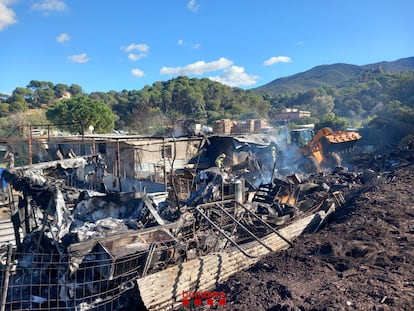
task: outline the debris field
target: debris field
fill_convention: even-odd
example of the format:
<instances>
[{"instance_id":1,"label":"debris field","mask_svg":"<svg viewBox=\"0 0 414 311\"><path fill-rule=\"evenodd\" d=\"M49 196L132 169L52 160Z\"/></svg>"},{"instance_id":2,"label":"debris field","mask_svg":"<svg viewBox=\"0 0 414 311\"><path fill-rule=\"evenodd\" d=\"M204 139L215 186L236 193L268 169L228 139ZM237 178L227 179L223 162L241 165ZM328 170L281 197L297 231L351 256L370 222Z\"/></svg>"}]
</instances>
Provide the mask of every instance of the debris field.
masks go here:
<instances>
[{"instance_id":1,"label":"debris field","mask_svg":"<svg viewBox=\"0 0 414 311\"><path fill-rule=\"evenodd\" d=\"M292 174L257 187L251 201L241 203L236 192L233 200L223 200L223 180L236 180L236 176L215 168L203 171L197 175L198 189L179 205L175 205L162 194L130 193L108 193L77 189L88 166L98 173L99 162L92 159L75 158L65 163L42 164L41 168L5 172L6 180L24 194L13 207L12 218L18 243L18 252L11 255L10 249L2 249L1 266L2 310L146 310L151 299L136 281L174 267L182 270L183 263L210 255L236 251L238 257L245 258L247 269L242 265L234 267L230 275L223 277L218 273L215 281L208 289L226 294L226 305L200 306L199 309L258 310L367 310L409 310L414 296L413 250L414 216L412 200L414 192L414 158L412 150L403 150L392 154L356 159L351 170L342 167L309 175ZM278 230L310 216L311 220L293 241L284 237ZM262 241L274 233L286 241L284 249L276 251ZM204 279L179 282L182 275L178 275L174 290L188 283L189 291L196 291ZM171 309L178 309L183 297L171 295ZM161 306L153 302L148 310L162 310ZM152 285L162 287L163 279Z\"/></svg>"},{"instance_id":2,"label":"debris field","mask_svg":"<svg viewBox=\"0 0 414 311\"><path fill-rule=\"evenodd\" d=\"M225 292L227 300L226 310L412 310L414 298L414 175L413 152L405 152L388 153L381 156L360 161L361 165L375 168L383 173L386 177L385 181L360 196L351 204L336 213L324 227L316 233L302 235L295 240L295 246L270 255L266 257L249 269L238 273L215 290Z\"/></svg>"}]
</instances>

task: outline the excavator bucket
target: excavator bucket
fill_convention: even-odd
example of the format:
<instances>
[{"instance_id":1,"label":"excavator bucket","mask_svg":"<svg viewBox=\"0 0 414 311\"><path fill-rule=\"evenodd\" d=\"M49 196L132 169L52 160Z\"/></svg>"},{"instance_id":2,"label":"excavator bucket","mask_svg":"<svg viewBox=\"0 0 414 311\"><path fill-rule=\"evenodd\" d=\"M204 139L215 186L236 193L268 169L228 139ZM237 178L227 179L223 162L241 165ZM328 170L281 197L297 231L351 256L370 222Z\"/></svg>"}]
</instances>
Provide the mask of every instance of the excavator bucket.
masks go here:
<instances>
[{"instance_id":1,"label":"excavator bucket","mask_svg":"<svg viewBox=\"0 0 414 311\"><path fill-rule=\"evenodd\" d=\"M321 140L324 152L332 153L340 153L344 152L351 151L357 142L362 138L360 134L356 132L336 131L331 134L324 137Z\"/></svg>"}]
</instances>

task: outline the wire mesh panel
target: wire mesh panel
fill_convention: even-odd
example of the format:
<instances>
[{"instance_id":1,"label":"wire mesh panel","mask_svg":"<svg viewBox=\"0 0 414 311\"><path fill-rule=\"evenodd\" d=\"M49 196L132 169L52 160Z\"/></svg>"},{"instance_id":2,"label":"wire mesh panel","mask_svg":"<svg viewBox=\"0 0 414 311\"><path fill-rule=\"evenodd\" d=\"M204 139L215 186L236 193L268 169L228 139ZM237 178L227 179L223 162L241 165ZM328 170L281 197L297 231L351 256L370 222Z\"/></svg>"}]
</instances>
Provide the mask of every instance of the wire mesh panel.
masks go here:
<instances>
[{"instance_id":1,"label":"wire mesh panel","mask_svg":"<svg viewBox=\"0 0 414 311\"><path fill-rule=\"evenodd\" d=\"M130 310L130 307L139 305L139 293L135 280L141 276L147 256L147 252L139 252L114 259L109 256L108 252L101 248L95 248L93 252L89 253L81 259L78 266L73 264L67 255L61 256L55 253L13 253L8 265L7 260L7 252L2 254L1 275L1 310Z\"/></svg>"}]
</instances>

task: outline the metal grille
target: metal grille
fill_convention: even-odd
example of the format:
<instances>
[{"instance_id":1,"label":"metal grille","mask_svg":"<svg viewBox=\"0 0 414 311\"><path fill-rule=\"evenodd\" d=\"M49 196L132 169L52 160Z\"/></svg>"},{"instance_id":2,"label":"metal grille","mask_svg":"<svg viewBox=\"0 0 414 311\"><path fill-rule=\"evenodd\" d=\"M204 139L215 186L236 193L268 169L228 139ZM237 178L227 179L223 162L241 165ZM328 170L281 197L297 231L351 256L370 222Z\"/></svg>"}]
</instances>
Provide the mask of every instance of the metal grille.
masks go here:
<instances>
[{"instance_id":1,"label":"metal grille","mask_svg":"<svg viewBox=\"0 0 414 311\"><path fill-rule=\"evenodd\" d=\"M2 262L0 266L1 288L1 310L130 310L131 306L139 305L139 293L135 280L141 276L148 253L142 252L114 259L109 257L108 252L103 250L89 253L82 258L78 266L73 264L73 260L66 255L62 256L55 253L22 253L10 252L11 248L2 250Z\"/></svg>"}]
</instances>

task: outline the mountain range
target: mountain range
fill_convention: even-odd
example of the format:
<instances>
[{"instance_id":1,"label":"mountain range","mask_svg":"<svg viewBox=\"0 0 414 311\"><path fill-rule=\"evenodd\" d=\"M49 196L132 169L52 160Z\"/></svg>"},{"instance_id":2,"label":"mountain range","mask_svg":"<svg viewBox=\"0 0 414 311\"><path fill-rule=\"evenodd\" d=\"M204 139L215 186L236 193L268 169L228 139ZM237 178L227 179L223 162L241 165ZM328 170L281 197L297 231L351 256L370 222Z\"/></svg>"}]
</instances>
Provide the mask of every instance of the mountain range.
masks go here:
<instances>
[{"instance_id":1,"label":"mountain range","mask_svg":"<svg viewBox=\"0 0 414 311\"><path fill-rule=\"evenodd\" d=\"M355 78L359 75L369 70L373 70L381 68L384 72L389 73L401 72L414 70L414 57L409 57L390 62L386 61L360 66L351 64L339 63L328 65L323 65L317 66L307 71L290 76L276 79L264 85L250 90L254 92L263 95L267 94L274 96L283 93L289 93L306 91L310 89L317 88L324 86L337 86L346 81Z\"/></svg>"}]
</instances>

